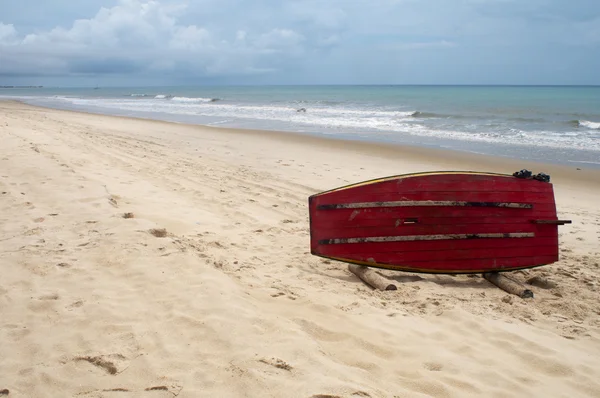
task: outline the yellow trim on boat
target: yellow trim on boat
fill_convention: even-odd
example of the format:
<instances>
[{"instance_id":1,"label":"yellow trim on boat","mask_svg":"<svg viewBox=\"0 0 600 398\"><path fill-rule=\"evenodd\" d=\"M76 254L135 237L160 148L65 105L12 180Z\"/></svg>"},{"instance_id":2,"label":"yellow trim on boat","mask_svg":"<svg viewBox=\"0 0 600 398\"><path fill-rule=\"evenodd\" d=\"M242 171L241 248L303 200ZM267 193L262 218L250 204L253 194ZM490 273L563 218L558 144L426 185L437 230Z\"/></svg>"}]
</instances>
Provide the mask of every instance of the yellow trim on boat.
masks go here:
<instances>
[{"instance_id":1,"label":"yellow trim on boat","mask_svg":"<svg viewBox=\"0 0 600 398\"><path fill-rule=\"evenodd\" d=\"M344 186L325 191L312 195L313 197L316 196L323 195L328 193L357 187L372 184L393 180L398 179L402 179L425 176L428 175L436 175L459 174L479 175L498 176L509 177L513 177L512 175L496 173L486 172L464 171L436 171L434 172L426 172L398 175L383 177L365 181Z\"/></svg>"}]
</instances>

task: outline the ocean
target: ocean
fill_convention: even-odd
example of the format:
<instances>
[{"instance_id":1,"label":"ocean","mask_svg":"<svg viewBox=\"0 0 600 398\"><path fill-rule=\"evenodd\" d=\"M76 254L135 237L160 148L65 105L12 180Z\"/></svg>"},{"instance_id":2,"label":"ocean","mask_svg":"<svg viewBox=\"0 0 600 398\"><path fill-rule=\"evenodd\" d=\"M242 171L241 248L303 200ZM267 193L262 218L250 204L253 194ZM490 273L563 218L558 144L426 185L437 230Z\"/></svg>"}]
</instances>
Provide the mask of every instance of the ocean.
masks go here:
<instances>
[{"instance_id":1,"label":"ocean","mask_svg":"<svg viewBox=\"0 0 600 398\"><path fill-rule=\"evenodd\" d=\"M216 86L194 87L76 88L0 89L0 98L15 98L36 105L106 114L130 116L213 126L288 131L347 139L442 148L519 159L566 164L576 167L600 168L600 86L385 86Z\"/></svg>"}]
</instances>

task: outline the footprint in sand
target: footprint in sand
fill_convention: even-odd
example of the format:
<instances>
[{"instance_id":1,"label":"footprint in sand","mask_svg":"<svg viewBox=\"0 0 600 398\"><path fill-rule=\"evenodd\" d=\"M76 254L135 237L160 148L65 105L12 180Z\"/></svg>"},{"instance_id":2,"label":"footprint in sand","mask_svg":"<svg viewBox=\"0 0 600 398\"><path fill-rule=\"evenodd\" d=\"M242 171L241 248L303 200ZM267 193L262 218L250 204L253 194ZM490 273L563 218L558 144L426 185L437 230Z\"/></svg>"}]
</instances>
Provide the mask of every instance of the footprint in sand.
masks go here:
<instances>
[{"instance_id":1,"label":"footprint in sand","mask_svg":"<svg viewBox=\"0 0 600 398\"><path fill-rule=\"evenodd\" d=\"M118 207L118 204L117 199L119 199L119 197L115 195L110 195L110 197L108 199L109 204L111 204L114 208Z\"/></svg>"},{"instance_id":2,"label":"footprint in sand","mask_svg":"<svg viewBox=\"0 0 600 398\"><path fill-rule=\"evenodd\" d=\"M84 303L82 300L78 300L67 306L66 309L70 311L76 308L82 307Z\"/></svg>"},{"instance_id":3,"label":"footprint in sand","mask_svg":"<svg viewBox=\"0 0 600 398\"><path fill-rule=\"evenodd\" d=\"M72 361L80 362L82 361L87 362L99 369L100 369L109 374L114 375L121 372L126 368L125 363L126 365L127 358L120 354L110 354L112 355L98 356L83 356L75 357Z\"/></svg>"},{"instance_id":4,"label":"footprint in sand","mask_svg":"<svg viewBox=\"0 0 600 398\"><path fill-rule=\"evenodd\" d=\"M423 364L423 366L424 368L430 371L440 371L443 369L443 365L439 363L435 362L427 362Z\"/></svg>"},{"instance_id":5,"label":"footprint in sand","mask_svg":"<svg viewBox=\"0 0 600 398\"><path fill-rule=\"evenodd\" d=\"M181 391L183 387L181 384L176 382L177 383L172 383L168 386L164 385L153 386L145 388L142 390L137 390L138 391L144 391L148 392L163 391L169 392L173 397L178 396ZM126 388L120 387L113 388L100 390L87 391L82 394L84 395L93 394L102 392L106 393L117 392L115 393L130 392L135 392L136 390ZM104 397L104 394L99 395Z\"/></svg>"},{"instance_id":6,"label":"footprint in sand","mask_svg":"<svg viewBox=\"0 0 600 398\"><path fill-rule=\"evenodd\" d=\"M168 387L164 386L155 386L153 387L149 387L144 390L146 391L169 391Z\"/></svg>"},{"instance_id":7,"label":"footprint in sand","mask_svg":"<svg viewBox=\"0 0 600 398\"><path fill-rule=\"evenodd\" d=\"M58 294L54 294L56 293L52 294L45 295L38 297L38 300L58 300L59 298Z\"/></svg>"},{"instance_id":8,"label":"footprint in sand","mask_svg":"<svg viewBox=\"0 0 600 398\"><path fill-rule=\"evenodd\" d=\"M284 361L280 359L276 358L266 359L264 358L259 360L259 362L280 369L288 371L292 371L293 367Z\"/></svg>"}]
</instances>

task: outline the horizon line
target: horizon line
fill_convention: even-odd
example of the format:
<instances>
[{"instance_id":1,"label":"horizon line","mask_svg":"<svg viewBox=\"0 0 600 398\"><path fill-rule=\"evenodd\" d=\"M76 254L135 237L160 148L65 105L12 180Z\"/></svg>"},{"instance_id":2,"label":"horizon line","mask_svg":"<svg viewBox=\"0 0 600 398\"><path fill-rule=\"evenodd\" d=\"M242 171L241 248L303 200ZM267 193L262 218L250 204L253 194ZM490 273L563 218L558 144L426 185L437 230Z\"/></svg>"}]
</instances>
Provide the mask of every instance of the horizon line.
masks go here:
<instances>
[{"instance_id":1,"label":"horizon line","mask_svg":"<svg viewBox=\"0 0 600 398\"><path fill-rule=\"evenodd\" d=\"M417 83L405 84L388 84L384 83L374 84L358 84L342 83L320 84L223 84L214 83L210 84L191 84L187 85L183 84L167 85L138 85L134 86L128 85L124 86L114 85L100 86L102 85L78 86L60 86L54 85L50 86L40 85L26 85L0 84L0 89L34 89L38 88L51 89L55 89L60 88L64 89L75 88L79 89L90 88L94 89L111 88L139 88L162 87L233 87L237 86L256 87L300 87L323 86L336 86L345 87L352 86L356 87L367 86L371 87L375 86L382 87L460 87L600 87L600 84L454 84L450 83L444 84L421 84Z\"/></svg>"}]
</instances>

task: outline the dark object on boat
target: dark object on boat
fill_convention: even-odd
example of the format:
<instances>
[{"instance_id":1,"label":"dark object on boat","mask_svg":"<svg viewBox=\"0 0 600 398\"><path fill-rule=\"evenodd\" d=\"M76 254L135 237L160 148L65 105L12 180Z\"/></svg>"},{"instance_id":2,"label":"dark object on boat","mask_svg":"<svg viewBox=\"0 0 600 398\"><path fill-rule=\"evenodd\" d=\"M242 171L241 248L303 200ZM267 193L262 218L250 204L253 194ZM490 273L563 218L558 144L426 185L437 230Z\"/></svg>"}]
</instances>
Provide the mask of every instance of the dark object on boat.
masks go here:
<instances>
[{"instance_id":1,"label":"dark object on boat","mask_svg":"<svg viewBox=\"0 0 600 398\"><path fill-rule=\"evenodd\" d=\"M514 177L526 179L527 178L531 178L532 176L532 172L528 170L524 169L514 173L513 174Z\"/></svg>"},{"instance_id":2,"label":"dark object on boat","mask_svg":"<svg viewBox=\"0 0 600 398\"><path fill-rule=\"evenodd\" d=\"M544 182L549 183L550 181L550 176L544 173L538 173L537 175L533 176L533 179Z\"/></svg>"},{"instance_id":3,"label":"dark object on boat","mask_svg":"<svg viewBox=\"0 0 600 398\"><path fill-rule=\"evenodd\" d=\"M532 179L548 183L550 182L550 176L542 172L541 172L536 175L532 175L534 174L530 171L525 169L523 169L514 173L513 172L513 176L518 178L525 179Z\"/></svg>"}]
</instances>

